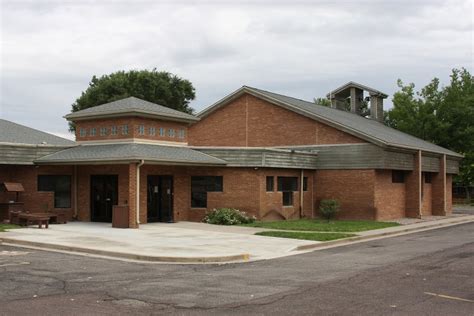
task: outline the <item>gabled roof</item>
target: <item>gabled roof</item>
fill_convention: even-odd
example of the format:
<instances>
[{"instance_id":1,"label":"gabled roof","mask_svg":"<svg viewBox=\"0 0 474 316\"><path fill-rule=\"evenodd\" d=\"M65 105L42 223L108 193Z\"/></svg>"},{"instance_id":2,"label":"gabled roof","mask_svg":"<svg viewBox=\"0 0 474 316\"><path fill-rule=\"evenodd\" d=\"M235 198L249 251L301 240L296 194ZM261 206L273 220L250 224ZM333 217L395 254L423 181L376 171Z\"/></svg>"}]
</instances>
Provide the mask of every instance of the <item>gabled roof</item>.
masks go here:
<instances>
[{"instance_id":1,"label":"gabled roof","mask_svg":"<svg viewBox=\"0 0 474 316\"><path fill-rule=\"evenodd\" d=\"M38 130L3 119L0 119L0 143L17 144L25 145L66 146L74 146L76 142L63 138Z\"/></svg>"},{"instance_id":2,"label":"gabled roof","mask_svg":"<svg viewBox=\"0 0 474 316\"><path fill-rule=\"evenodd\" d=\"M246 93L265 100L271 103L323 123L367 141L383 147L391 147L403 149L418 150L440 154L444 154L456 157L462 157L462 155L418 138L389 127L375 120L366 118L350 112L323 106L314 103L275 93L246 86L244 86L202 111L196 116L203 118L235 99Z\"/></svg>"},{"instance_id":3,"label":"gabled roof","mask_svg":"<svg viewBox=\"0 0 474 316\"><path fill-rule=\"evenodd\" d=\"M347 83L328 93L327 96L329 98L344 91L344 90L348 90L352 87L358 88L358 89L367 91L370 95L374 95L379 96L383 98L387 98L389 96L388 95L378 90L358 83L351 81Z\"/></svg>"},{"instance_id":4,"label":"gabled roof","mask_svg":"<svg viewBox=\"0 0 474 316\"><path fill-rule=\"evenodd\" d=\"M100 105L75 112L66 115L65 119L72 121L87 119L91 119L122 116L133 115L137 115L162 118L170 120L188 122L194 122L200 120L196 116L179 111L160 105L134 97L129 97L127 98Z\"/></svg>"},{"instance_id":5,"label":"gabled roof","mask_svg":"<svg viewBox=\"0 0 474 316\"><path fill-rule=\"evenodd\" d=\"M118 144L82 145L60 151L40 158L34 162L38 164L76 164L99 163L105 164L110 163L130 162L144 160L149 163L162 163L178 165L224 165L227 163L222 160L201 152L185 147L167 146L151 144L133 143L116 143Z\"/></svg>"}]
</instances>

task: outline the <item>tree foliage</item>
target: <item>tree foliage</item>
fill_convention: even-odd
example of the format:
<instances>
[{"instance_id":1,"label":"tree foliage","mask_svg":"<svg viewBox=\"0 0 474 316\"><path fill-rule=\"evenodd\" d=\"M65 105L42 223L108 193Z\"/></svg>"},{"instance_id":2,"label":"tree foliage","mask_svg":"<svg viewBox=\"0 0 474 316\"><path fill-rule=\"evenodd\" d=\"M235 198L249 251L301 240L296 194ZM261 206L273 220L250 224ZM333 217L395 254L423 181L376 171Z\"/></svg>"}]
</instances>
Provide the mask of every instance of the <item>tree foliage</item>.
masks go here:
<instances>
[{"instance_id":1,"label":"tree foliage","mask_svg":"<svg viewBox=\"0 0 474 316\"><path fill-rule=\"evenodd\" d=\"M405 86L402 81L398 80L399 91L394 94L393 101L393 108L389 110L386 121L387 125L454 151L466 155L460 166L460 173L454 181L466 187L474 184L474 77L465 69L452 69L450 84L444 87L440 87L439 79L435 78L420 91L415 92L415 85L411 83Z\"/></svg>"},{"instance_id":2,"label":"tree foliage","mask_svg":"<svg viewBox=\"0 0 474 316\"><path fill-rule=\"evenodd\" d=\"M365 99L361 101L360 108L360 115L364 117L368 117L370 114L370 110L368 100L367 102ZM332 101L327 98L323 98L319 97L313 99L314 103L318 105L329 107L331 107L331 102ZM344 109L344 110L349 111L351 110L350 104L350 100L349 98L345 100Z\"/></svg>"},{"instance_id":3,"label":"tree foliage","mask_svg":"<svg viewBox=\"0 0 474 316\"><path fill-rule=\"evenodd\" d=\"M188 113L192 113L193 109L189 106L189 102L195 98L195 90L191 82L168 72L154 70L142 70L118 71L108 75L104 75L100 77L93 76L88 87L72 105L72 112L74 112L132 96L177 110ZM74 125L70 123L70 130L74 131Z\"/></svg>"}]
</instances>

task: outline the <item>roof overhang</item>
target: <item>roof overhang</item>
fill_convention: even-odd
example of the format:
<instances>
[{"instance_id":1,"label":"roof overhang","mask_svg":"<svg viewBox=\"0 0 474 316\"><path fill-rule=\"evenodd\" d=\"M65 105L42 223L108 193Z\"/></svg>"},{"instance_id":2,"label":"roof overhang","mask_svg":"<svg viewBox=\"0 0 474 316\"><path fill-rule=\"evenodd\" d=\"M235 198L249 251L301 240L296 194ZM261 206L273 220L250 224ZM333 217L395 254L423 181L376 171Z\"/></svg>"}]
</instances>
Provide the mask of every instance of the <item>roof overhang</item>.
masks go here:
<instances>
[{"instance_id":1,"label":"roof overhang","mask_svg":"<svg viewBox=\"0 0 474 316\"><path fill-rule=\"evenodd\" d=\"M367 91L372 96L378 96L382 98L386 98L389 96L388 95L378 90L358 83L351 81L347 83L328 93L327 96L329 98L333 97L334 95L344 93L346 89L347 90L349 91L352 87ZM345 94L350 95L350 91Z\"/></svg>"},{"instance_id":2,"label":"roof overhang","mask_svg":"<svg viewBox=\"0 0 474 316\"><path fill-rule=\"evenodd\" d=\"M193 123L201 120L197 117L191 117L187 118L179 117L173 115L159 114L159 115L155 113L141 110L120 110L112 113L108 112L101 112L90 114L85 113L81 114L71 113L63 117L69 121L76 121L91 120L112 118L131 117L129 116L143 117L171 121L187 123Z\"/></svg>"}]
</instances>

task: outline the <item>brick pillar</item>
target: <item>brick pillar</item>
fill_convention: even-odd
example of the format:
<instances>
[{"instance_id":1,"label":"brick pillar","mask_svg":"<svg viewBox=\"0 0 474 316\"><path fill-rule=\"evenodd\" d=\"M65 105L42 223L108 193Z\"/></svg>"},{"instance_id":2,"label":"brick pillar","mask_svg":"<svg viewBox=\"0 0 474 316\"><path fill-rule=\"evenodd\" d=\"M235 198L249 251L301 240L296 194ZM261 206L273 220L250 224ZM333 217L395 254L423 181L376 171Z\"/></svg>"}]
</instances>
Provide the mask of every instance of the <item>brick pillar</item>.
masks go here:
<instances>
[{"instance_id":1,"label":"brick pillar","mask_svg":"<svg viewBox=\"0 0 474 316\"><path fill-rule=\"evenodd\" d=\"M446 155L444 155L440 158L439 173L433 174L432 181L432 215L444 216L446 215L447 207L447 196L446 162Z\"/></svg>"},{"instance_id":2,"label":"brick pillar","mask_svg":"<svg viewBox=\"0 0 474 316\"><path fill-rule=\"evenodd\" d=\"M417 218L421 217L422 199L422 174L421 161L422 163L421 151L419 151L415 154L414 161L414 167L412 171L407 174L406 181L406 217Z\"/></svg>"},{"instance_id":3,"label":"brick pillar","mask_svg":"<svg viewBox=\"0 0 474 316\"><path fill-rule=\"evenodd\" d=\"M129 172L128 193L128 197L129 219L129 227L132 228L138 228L138 224L136 220L136 216L137 212L136 205L137 199L136 201L137 179L137 164L135 163L130 163L129 166Z\"/></svg>"}]
</instances>

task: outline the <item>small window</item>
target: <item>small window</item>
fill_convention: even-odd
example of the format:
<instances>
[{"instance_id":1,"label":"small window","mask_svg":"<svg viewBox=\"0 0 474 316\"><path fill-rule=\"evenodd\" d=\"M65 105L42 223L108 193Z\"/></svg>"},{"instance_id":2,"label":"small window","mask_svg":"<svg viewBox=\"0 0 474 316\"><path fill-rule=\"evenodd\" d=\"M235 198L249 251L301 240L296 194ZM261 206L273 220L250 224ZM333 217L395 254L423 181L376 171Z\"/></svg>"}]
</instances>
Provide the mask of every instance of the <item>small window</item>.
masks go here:
<instances>
[{"instance_id":1,"label":"small window","mask_svg":"<svg viewBox=\"0 0 474 316\"><path fill-rule=\"evenodd\" d=\"M298 191L298 178L296 177L278 177L278 191L284 192L287 191Z\"/></svg>"},{"instance_id":2,"label":"small window","mask_svg":"<svg viewBox=\"0 0 474 316\"><path fill-rule=\"evenodd\" d=\"M149 135L151 136L155 136L156 134L156 128L154 127L150 127L149 130Z\"/></svg>"},{"instance_id":3,"label":"small window","mask_svg":"<svg viewBox=\"0 0 474 316\"><path fill-rule=\"evenodd\" d=\"M428 184L431 184L432 182L432 173L428 172L425 172L424 175L424 182Z\"/></svg>"},{"instance_id":4,"label":"small window","mask_svg":"<svg viewBox=\"0 0 474 316\"><path fill-rule=\"evenodd\" d=\"M80 128L80 137L86 137L87 133L87 130L84 128Z\"/></svg>"},{"instance_id":5,"label":"small window","mask_svg":"<svg viewBox=\"0 0 474 316\"><path fill-rule=\"evenodd\" d=\"M284 191L286 192L282 192L282 200L283 206L292 206L293 204L293 192L291 191Z\"/></svg>"},{"instance_id":6,"label":"small window","mask_svg":"<svg viewBox=\"0 0 474 316\"><path fill-rule=\"evenodd\" d=\"M139 125L138 128L138 134L141 135L145 135L145 126L143 125Z\"/></svg>"},{"instance_id":7,"label":"small window","mask_svg":"<svg viewBox=\"0 0 474 316\"><path fill-rule=\"evenodd\" d=\"M39 191L54 192L54 208L71 208L71 176L67 175L39 175L37 179L37 190Z\"/></svg>"},{"instance_id":8,"label":"small window","mask_svg":"<svg viewBox=\"0 0 474 316\"><path fill-rule=\"evenodd\" d=\"M405 181L405 171L399 170L392 170L392 183L404 183Z\"/></svg>"},{"instance_id":9,"label":"small window","mask_svg":"<svg viewBox=\"0 0 474 316\"><path fill-rule=\"evenodd\" d=\"M303 177L303 191L308 191L308 179L307 177Z\"/></svg>"},{"instance_id":10,"label":"small window","mask_svg":"<svg viewBox=\"0 0 474 316\"><path fill-rule=\"evenodd\" d=\"M159 131L159 135L160 137L164 137L165 135L165 129L164 128L160 128Z\"/></svg>"},{"instance_id":11,"label":"small window","mask_svg":"<svg viewBox=\"0 0 474 316\"><path fill-rule=\"evenodd\" d=\"M178 129L178 138L183 139L185 138L185 131L184 129L180 129L179 131Z\"/></svg>"},{"instance_id":12,"label":"small window","mask_svg":"<svg viewBox=\"0 0 474 316\"><path fill-rule=\"evenodd\" d=\"M91 128L90 131L90 136L96 136L96 128Z\"/></svg>"},{"instance_id":13,"label":"small window","mask_svg":"<svg viewBox=\"0 0 474 316\"><path fill-rule=\"evenodd\" d=\"M282 191L282 202L283 206L292 206L293 204L293 193L294 191L298 191L298 178L296 177L279 177L277 178L278 184L278 191Z\"/></svg>"},{"instance_id":14,"label":"small window","mask_svg":"<svg viewBox=\"0 0 474 316\"><path fill-rule=\"evenodd\" d=\"M122 128L122 135L128 135L128 125L123 125Z\"/></svg>"},{"instance_id":15,"label":"small window","mask_svg":"<svg viewBox=\"0 0 474 316\"><path fill-rule=\"evenodd\" d=\"M105 127L101 127L100 130L100 136L106 136L107 134L107 128Z\"/></svg>"},{"instance_id":16,"label":"small window","mask_svg":"<svg viewBox=\"0 0 474 316\"><path fill-rule=\"evenodd\" d=\"M173 129L169 129L168 132L168 136L171 137L175 137L175 130Z\"/></svg>"},{"instance_id":17,"label":"small window","mask_svg":"<svg viewBox=\"0 0 474 316\"><path fill-rule=\"evenodd\" d=\"M207 192L223 192L223 176L191 176L191 207L196 208L207 208Z\"/></svg>"},{"instance_id":18,"label":"small window","mask_svg":"<svg viewBox=\"0 0 474 316\"><path fill-rule=\"evenodd\" d=\"M111 129L111 135L117 135L117 127L116 126L112 126Z\"/></svg>"},{"instance_id":19,"label":"small window","mask_svg":"<svg viewBox=\"0 0 474 316\"><path fill-rule=\"evenodd\" d=\"M269 192L273 192L274 190L274 177L272 176L267 176L266 179L266 191Z\"/></svg>"}]
</instances>

